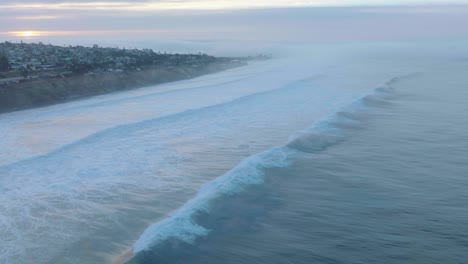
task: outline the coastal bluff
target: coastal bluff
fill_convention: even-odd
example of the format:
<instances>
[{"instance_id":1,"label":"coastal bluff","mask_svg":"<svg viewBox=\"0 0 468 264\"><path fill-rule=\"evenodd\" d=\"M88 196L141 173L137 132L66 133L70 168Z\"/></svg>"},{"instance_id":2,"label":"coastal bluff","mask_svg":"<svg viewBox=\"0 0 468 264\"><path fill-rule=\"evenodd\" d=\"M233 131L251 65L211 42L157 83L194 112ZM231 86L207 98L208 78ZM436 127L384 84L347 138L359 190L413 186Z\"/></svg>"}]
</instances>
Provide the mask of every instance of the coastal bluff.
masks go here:
<instances>
[{"instance_id":1,"label":"coastal bluff","mask_svg":"<svg viewBox=\"0 0 468 264\"><path fill-rule=\"evenodd\" d=\"M45 78L29 80L25 80L21 82L9 83L0 85L0 113L9 112L50 105L88 97L149 86L164 83L193 78L203 75L217 72L246 65L246 61L216 60L197 67L187 65L179 65L175 67L160 67L156 66L147 68L139 71L127 71L101 72L93 74L79 74L68 76L56 76L52 78Z\"/></svg>"}]
</instances>

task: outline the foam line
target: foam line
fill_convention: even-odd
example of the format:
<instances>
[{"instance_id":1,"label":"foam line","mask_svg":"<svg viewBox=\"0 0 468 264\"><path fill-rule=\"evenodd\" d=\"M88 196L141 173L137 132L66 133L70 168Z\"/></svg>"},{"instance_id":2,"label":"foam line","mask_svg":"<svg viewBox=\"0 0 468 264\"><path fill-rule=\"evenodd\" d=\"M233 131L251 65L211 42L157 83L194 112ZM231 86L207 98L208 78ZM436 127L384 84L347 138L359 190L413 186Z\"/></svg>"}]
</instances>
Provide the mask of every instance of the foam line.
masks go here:
<instances>
[{"instance_id":1,"label":"foam line","mask_svg":"<svg viewBox=\"0 0 468 264\"><path fill-rule=\"evenodd\" d=\"M103 130L63 146L49 153L12 163L0 166L0 170L7 170L13 167L27 164L32 161L42 159L61 153L65 152L72 148L93 142L106 139L111 135L119 135L119 137L123 137L125 132L145 127L149 125L157 125L158 123L162 123L184 118L191 116L196 116L206 112L215 111L218 109L254 98L259 97L279 91L293 88L297 85L306 82L310 82L323 77L324 75L320 74L282 86L278 88L266 91L259 92L243 96L229 101L214 105L195 109L192 109L165 116L133 123L126 124L117 126Z\"/></svg>"},{"instance_id":2,"label":"foam line","mask_svg":"<svg viewBox=\"0 0 468 264\"><path fill-rule=\"evenodd\" d=\"M266 169L286 167L291 164L291 157L300 152L312 153L321 151L339 142L344 139L344 132L349 125L359 126L362 113L381 103L387 103L394 93L392 85L409 76L403 76L391 79L365 95L349 106L342 109L326 119L316 122L310 127L293 134L286 145L272 148L264 152L251 156L223 175L206 184L198 191L197 195L180 208L163 220L148 227L133 246L133 253L137 253L148 249L158 243L171 239L177 239L190 243L194 242L197 237L207 235L210 231L206 228L196 223L193 218L199 212L203 211L208 212L212 201L224 195L229 195L241 192L247 186L260 184L264 182L263 176Z\"/></svg>"}]
</instances>

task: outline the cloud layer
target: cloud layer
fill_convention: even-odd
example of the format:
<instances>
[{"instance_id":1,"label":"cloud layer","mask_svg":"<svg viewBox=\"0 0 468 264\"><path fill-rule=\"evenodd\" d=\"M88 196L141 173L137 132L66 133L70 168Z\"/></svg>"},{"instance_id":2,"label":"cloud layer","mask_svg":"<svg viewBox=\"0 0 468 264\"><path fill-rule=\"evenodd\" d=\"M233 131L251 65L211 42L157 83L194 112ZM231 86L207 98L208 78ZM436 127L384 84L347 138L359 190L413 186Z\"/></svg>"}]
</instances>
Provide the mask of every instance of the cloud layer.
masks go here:
<instances>
[{"instance_id":1,"label":"cloud layer","mask_svg":"<svg viewBox=\"0 0 468 264\"><path fill-rule=\"evenodd\" d=\"M84 37L97 38L118 37L130 39L152 38L162 40L195 40L199 41L224 39L244 41L330 41L353 40L395 40L433 38L468 37L468 5L451 6L447 5L405 6L367 6L358 5L358 1L330 0L313 1L309 0L258 0L254 1L248 0L227 1L223 0L184 0L140 1L129 3L125 1L99 2L73 1L45 1L41 3L32 0L17 2L7 0L0 3L0 40L16 40L19 36L30 35L21 32L30 31L37 32L36 36L47 37L66 37L73 38ZM324 4L342 3L357 4L349 7L319 7ZM384 1L375 0L371 3L384 3Z\"/></svg>"}]
</instances>

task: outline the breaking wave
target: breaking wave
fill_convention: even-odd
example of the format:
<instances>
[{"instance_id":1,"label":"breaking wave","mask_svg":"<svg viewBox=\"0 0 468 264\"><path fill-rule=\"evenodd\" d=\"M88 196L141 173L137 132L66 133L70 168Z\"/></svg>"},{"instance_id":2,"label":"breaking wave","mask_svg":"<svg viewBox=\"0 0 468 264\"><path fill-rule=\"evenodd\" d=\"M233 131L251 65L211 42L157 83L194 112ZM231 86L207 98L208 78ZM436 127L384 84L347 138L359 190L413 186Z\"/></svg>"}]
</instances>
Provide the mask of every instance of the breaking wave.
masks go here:
<instances>
[{"instance_id":1,"label":"breaking wave","mask_svg":"<svg viewBox=\"0 0 468 264\"><path fill-rule=\"evenodd\" d=\"M267 169L287 167L292 163L295 155L303 153L316 153L324 150L346 139L347 132L353 129L358 129L363 126L371 110L388 104L395 96L393 85L403 79L413 75L408 75L390 79L382 85L364 95L358 100L327 118L313 124L309 127L290 136L286 145L272 148L264 152L251 156L223 175L206 184L198 191L197 195L180 208L164 219L148 227L133 245L133 254L148 250L152 247L169 240L178 240L192 244L198 237L208 235L210 230L196 222L196 216L202 213L209 213L211 203L218 198L239 193L249 186L261 184L265 181L263 177Z\"/></svg>"}]
</instances>

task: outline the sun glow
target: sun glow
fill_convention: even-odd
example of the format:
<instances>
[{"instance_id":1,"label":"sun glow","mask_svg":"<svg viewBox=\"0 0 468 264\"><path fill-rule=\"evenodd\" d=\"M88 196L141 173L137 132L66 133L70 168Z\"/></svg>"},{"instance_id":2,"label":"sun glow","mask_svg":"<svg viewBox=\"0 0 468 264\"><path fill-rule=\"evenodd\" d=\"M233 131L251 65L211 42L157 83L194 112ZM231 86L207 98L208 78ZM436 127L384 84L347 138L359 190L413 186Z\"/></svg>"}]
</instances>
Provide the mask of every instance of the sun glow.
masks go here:
<instances>
[{"instance_id":1,"label":"sun glow","mask_svg":"<svg viewBox=\"0 0 468 264\"><path fill-rule=\"evenodd\" d=\"M13 31L0 31L0 37L4 36L18 38L25 38L27 39L45 37L59 37L82 36L119 36L123 34L145 35L152 34L156 34L167 33L168 31L161 30L147 29L136 29L132 30L105 30L75 31Z\"/></svg>"},{"instance_id":2,"label":"sun glow","mask_svg":"<svg viewBox=\"0 0 468 264\"><path fill-rule=\"evenodd\" d=\"M14 35L18 37L28 37L26 38L35 37L42 36L41 32L37 31L20 31L18 32L14 32Z\"/></svg>"}]
</instances>

